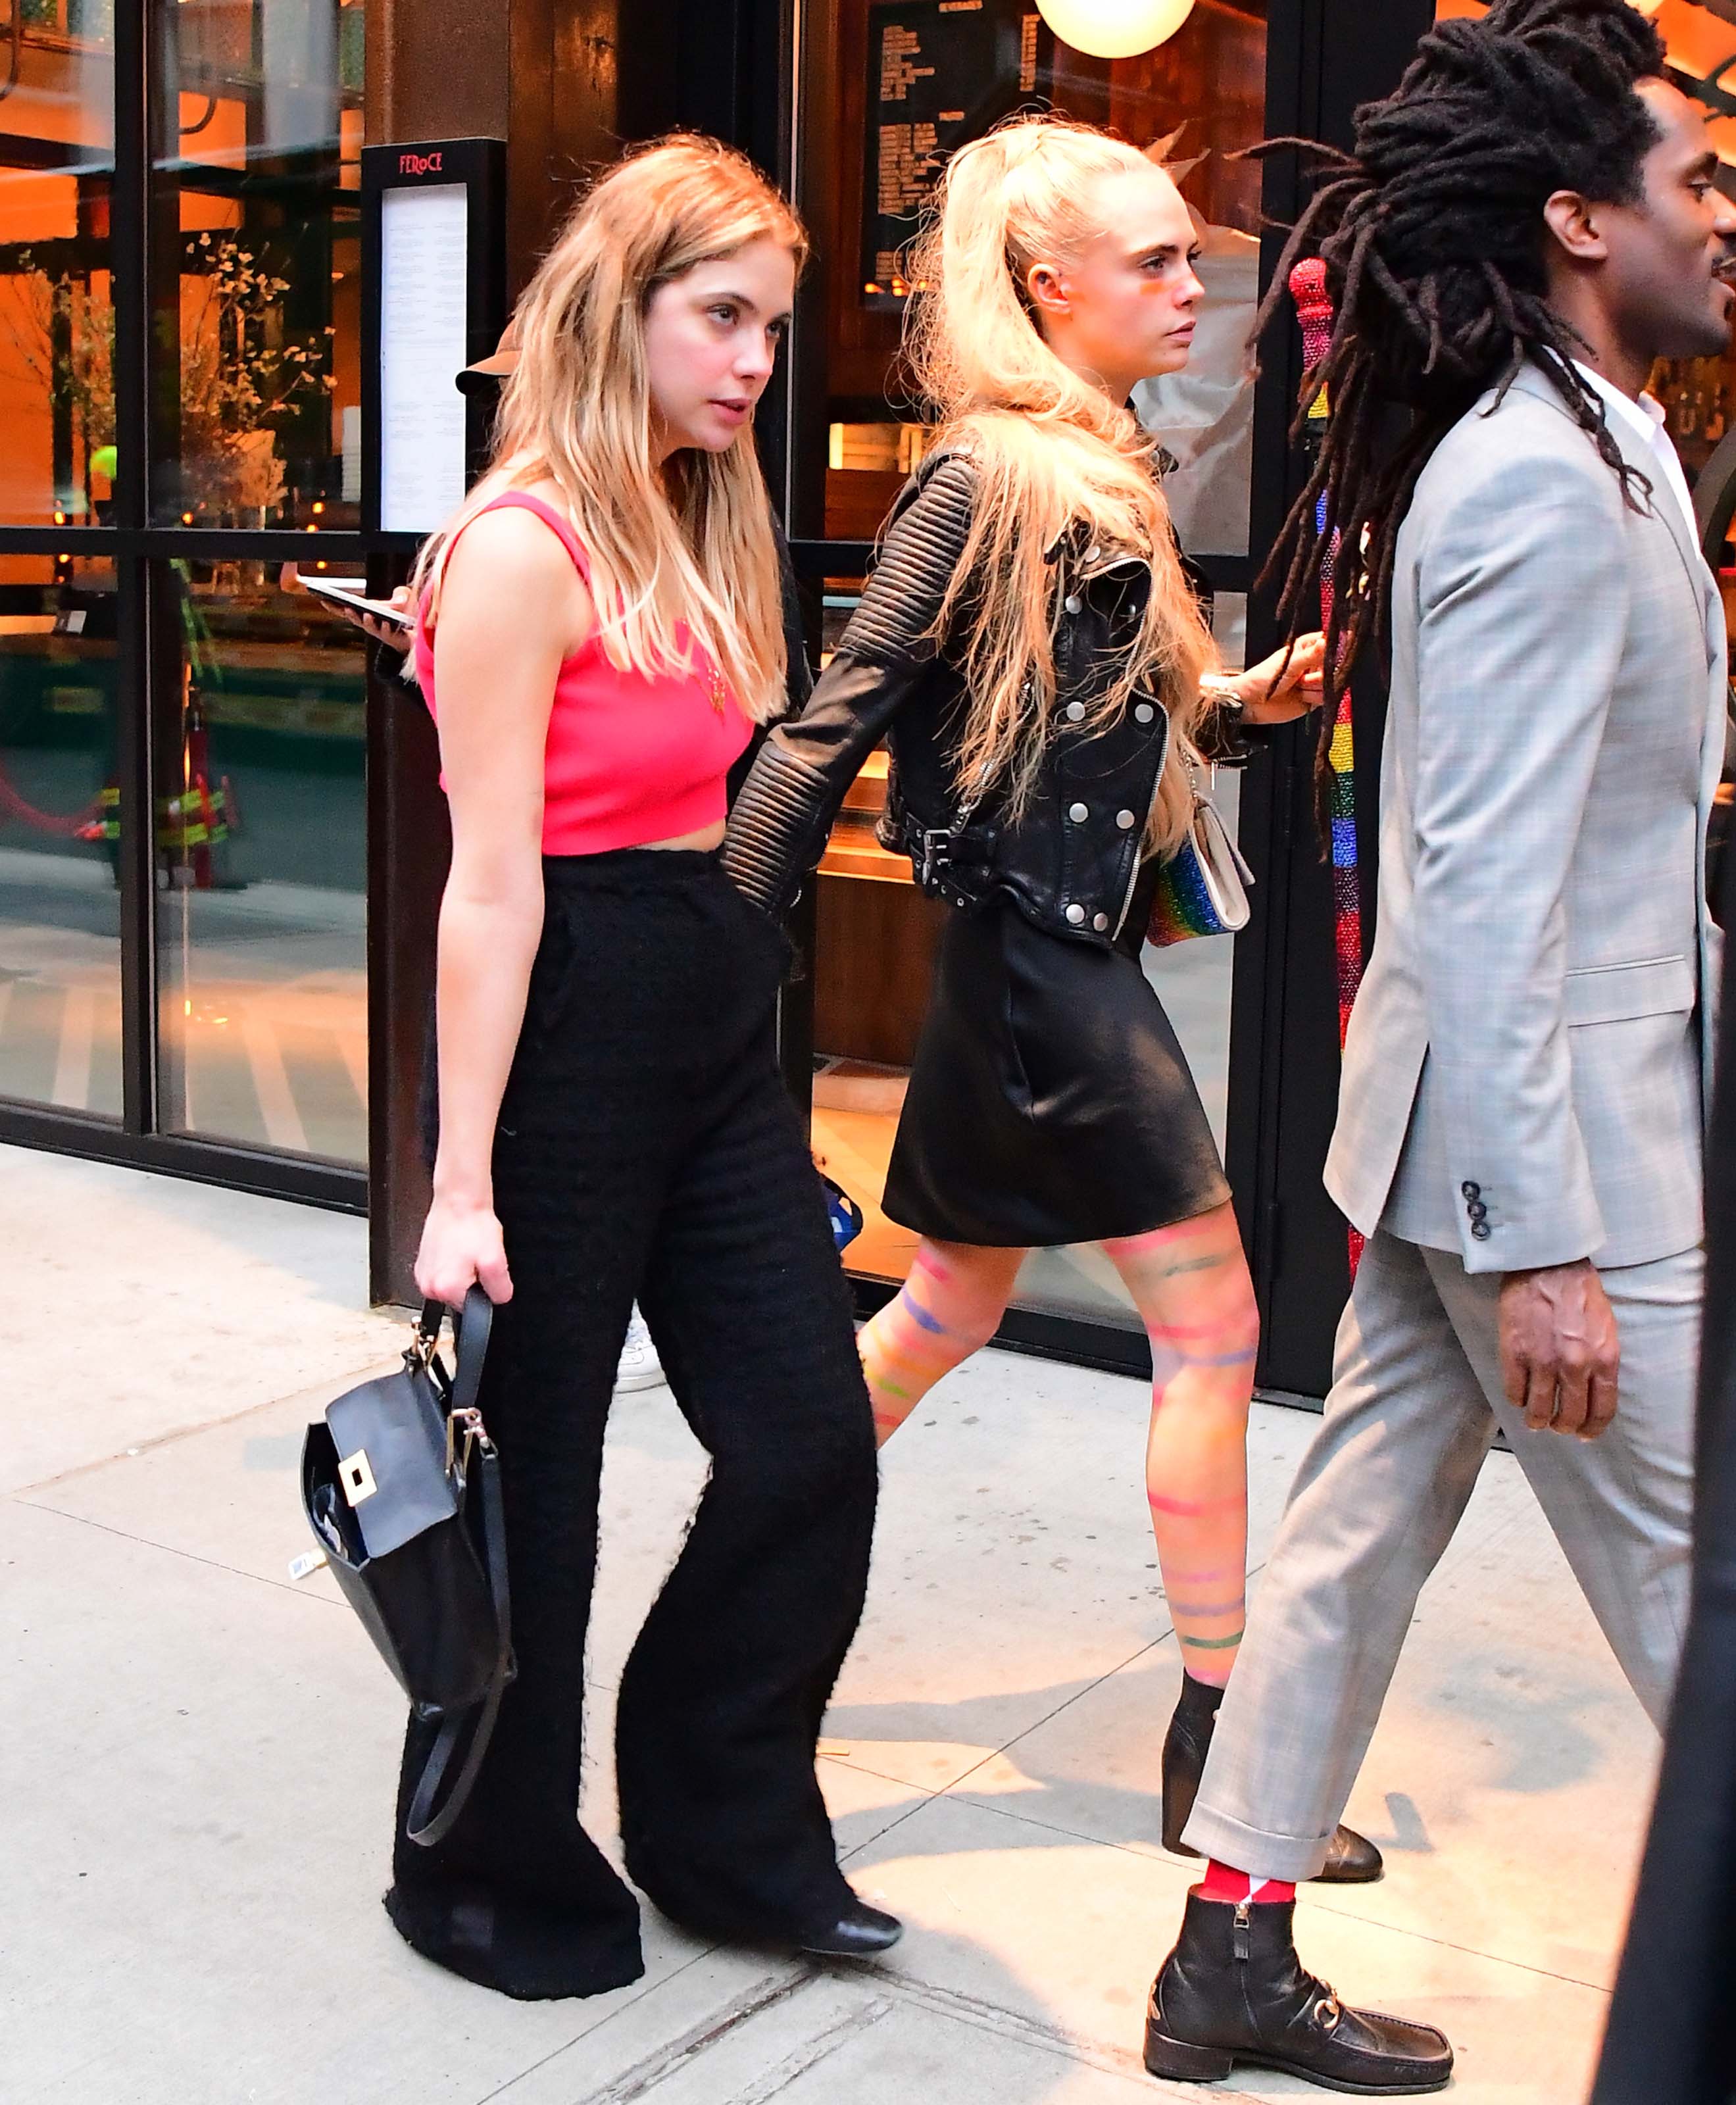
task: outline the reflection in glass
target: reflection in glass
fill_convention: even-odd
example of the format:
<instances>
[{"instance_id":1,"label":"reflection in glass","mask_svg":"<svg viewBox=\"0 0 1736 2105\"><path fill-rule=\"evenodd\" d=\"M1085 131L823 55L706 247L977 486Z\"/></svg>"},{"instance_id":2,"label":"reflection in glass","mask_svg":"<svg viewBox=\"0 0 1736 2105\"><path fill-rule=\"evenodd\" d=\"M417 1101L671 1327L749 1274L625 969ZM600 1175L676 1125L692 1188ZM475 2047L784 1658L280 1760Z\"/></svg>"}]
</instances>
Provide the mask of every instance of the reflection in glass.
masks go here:
<instances>
[{"instance_id":1,"label":"reflection in glass","mask_svg":"<svg viewBox=\"0 0 1736 2105\"><path fill-rule=\"evenodd\" d=\"M1188 364L1182 372L1145 380L1134 390L1134 407L1143 427L1156 436L1168 459L1163 485L1175 529L1183 547L1194 555L1241 556L1248 553L1253 456L1254 388L1249 342L1258 306L1259 244L1240 230L1200 223L1197 270L1206 292Z\"/></svg>"},{"instance_id":2,"label":"reflection in glass","mask_svg":"<svg viewBox=\"0 0 1736 2105\"><path fill-rule=\"evenodd\" d=\"M117 882L116 632L113 572L108 565L16 556L0 557L0 1096L117 1119L122 1111L119 913Z\"/></svg>"},{"instance_id":3,"label":"reflection in glass","mask_svg":"<svg viewBox=\"0 0 1736 2105\"><path fill-rule=\"evenodd\" d=\"M179 217L179 251L154 293L156 352L178 365L179 388L157 384L153 512L159 520L244 527L354 525L360 503L360 170L363 7L355 0L158 0L164 111L175 112L173 131L159 145L154 178L159 198Z\"/></svg>"},{"instance_id":4,"label":"reflection in glass","mask_svg":"<svg viewBox=\"0 0 1736 2105\"><path fill-rule=\"evenodd\" d=\"M113 0L16 0L0 41L0 83L11 82L0 104L0 521L30 524L98 523L105 519L112 494L114 452L109 212L113 171Z\"/></svg>"},{"instance_id":5,"label":"reflection in glass","mask_svg":"<svg viewBox=\"0 0 1736 2105\"><path fill-rule=\"evenodd\" d=\"M366 1156L365 644L357 632L303 592L285 589L262 564L165 565L158 577L165 623L179 650L159 672L157 773L160 1075L166 1128L356 1163Z\"/></svg>"}]
</instances>

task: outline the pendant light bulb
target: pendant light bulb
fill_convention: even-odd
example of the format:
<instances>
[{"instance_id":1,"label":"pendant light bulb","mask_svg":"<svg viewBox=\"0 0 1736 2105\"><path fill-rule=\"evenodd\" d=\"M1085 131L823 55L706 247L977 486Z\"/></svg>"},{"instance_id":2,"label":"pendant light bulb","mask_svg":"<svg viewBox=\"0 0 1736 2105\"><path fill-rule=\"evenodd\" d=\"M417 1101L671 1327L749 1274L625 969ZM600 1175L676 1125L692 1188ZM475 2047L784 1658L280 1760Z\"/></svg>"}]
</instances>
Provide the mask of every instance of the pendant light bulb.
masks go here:
<instances>
[{"instance_id":1,"label":"pendant light bulb","mask_svg":"<svg viewBox=\"0 0 1736 2105\"><path fill-rule=\"evenodd\" d=\"M1061 42L1086 56L1112 59L1137 56L1164 43L1179 29L1192 11L1195 0L1036 0L1039 12Z\"/></svg>"}]
</instances>

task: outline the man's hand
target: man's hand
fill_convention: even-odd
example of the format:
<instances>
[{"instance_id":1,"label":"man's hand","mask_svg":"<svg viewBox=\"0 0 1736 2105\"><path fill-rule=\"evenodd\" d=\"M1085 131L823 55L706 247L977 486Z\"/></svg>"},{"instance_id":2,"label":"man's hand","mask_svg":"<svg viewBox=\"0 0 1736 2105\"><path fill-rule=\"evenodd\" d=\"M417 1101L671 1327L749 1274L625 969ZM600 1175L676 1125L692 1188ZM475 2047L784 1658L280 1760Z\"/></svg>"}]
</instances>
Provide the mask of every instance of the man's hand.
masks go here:
<instances>
[{"instance_id":1,"label":"man's hand","mask_svg":"<svg viewBox=\"0 0 1736 2105\"><path fill-rule=\"evenodd\" d=\"M1597 1272L1589 1261L1507 1274L1499 1294L1499 1342L1504 1388L1510 1402L1523 1412L1528 1426L1594 1439L1608 1428L1617 1410L1620 1352L1617 1321Z\"/></svg>"}]
</instances>

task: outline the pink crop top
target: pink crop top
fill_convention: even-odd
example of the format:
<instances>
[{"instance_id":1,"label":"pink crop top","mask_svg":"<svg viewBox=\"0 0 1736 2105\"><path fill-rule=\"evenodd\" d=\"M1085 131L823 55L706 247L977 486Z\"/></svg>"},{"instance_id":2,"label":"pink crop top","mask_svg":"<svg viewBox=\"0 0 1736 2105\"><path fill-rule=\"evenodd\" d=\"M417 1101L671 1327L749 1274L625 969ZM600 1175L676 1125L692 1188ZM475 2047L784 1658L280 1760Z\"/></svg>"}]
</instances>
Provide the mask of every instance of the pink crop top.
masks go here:
<instances>
[{"instance_id":1,"label":"pink crop top","mask_svg":"<svg viewBox=\"0 0 1736 2105\"><path fill-rule=\"evenodd\" d=\"M691 643L683 626L677 631L678 645L692 651L693 670L647 675L614 666L595 633L559 668L546 745L543 853L553 856L593 854L678 838L723 821L727 813L727 774L751 738L752 725L709 655ZM590 563L569 521L548 503L526 492L504 493L477 513L512 506L532 511L559 537L589 588ZM419 609L414 641L415 673L431 714L436 715L432 642Z\"/></svg>"}]
</instances>

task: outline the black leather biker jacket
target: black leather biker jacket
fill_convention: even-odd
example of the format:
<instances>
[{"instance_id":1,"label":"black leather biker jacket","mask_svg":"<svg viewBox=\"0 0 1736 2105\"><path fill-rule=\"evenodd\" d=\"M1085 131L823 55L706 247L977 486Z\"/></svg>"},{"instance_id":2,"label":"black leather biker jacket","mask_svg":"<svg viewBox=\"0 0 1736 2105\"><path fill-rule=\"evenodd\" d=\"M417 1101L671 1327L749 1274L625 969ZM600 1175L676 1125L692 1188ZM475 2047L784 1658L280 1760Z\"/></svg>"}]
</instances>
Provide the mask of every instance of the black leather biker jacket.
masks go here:
<instances>
[{"instance_id":1,"label":"black leather biker jacket","mask_svg":"<svg viewBox=\"0 0 1736 2105\"><path fill-rule=\"evenodd\" d=\"M862 599L803 713L776 726L765 742L732 810L722 863L734 882L768 913L782 914L817 862L848 788L883 736L892 754L881 844L908 855L921 889L967 909L1002 892L1041 929L1107 948L1121 932L1133 896L1143 833L1168 744L1168 714L1158 695L1136 691L1116 721L1076 731L1109 687L1143 616L1151 569L1141 557L1090 546L1081 530L1063 535L1048 552L1057 601L1055 719L1036 793L1015 822L993 792L966 808L956 787L956 754L969 692L947 639L935 637L938 615L964 551L979 484L976 469L963 454L932 455L902 492Z\"/></svg>"}]
</instances>

